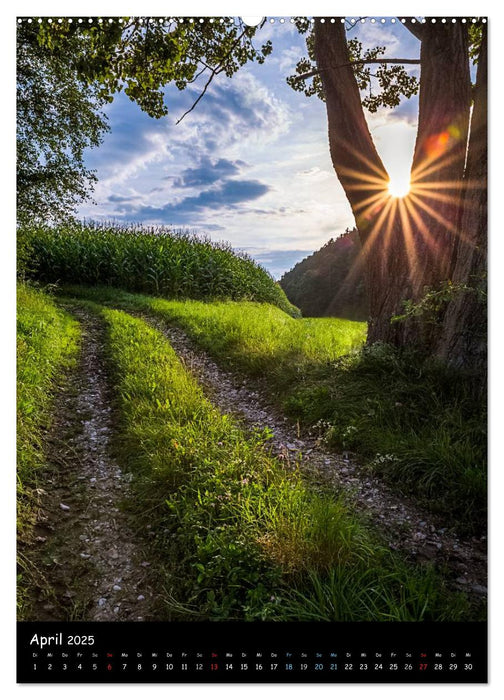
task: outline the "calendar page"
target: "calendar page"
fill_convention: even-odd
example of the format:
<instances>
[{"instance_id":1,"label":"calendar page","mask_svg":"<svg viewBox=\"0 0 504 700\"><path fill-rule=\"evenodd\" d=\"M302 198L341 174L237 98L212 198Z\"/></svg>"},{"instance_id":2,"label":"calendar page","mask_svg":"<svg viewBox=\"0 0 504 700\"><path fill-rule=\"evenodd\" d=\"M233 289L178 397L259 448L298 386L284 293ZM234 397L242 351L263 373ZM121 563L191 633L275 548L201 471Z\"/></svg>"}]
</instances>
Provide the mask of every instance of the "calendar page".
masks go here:
<instances>
[{"instance_id":1,"label":"calendar page","mask_svg":"<svg viewBox=\"0 0 504 700\"><path fill-rule=\"evenodd\" d=\"M18 683L486 683L487 675L487 18L476 16L356 16L20 16L17 20L17 416L17 660Z\"/></svg>"}]
</instances>

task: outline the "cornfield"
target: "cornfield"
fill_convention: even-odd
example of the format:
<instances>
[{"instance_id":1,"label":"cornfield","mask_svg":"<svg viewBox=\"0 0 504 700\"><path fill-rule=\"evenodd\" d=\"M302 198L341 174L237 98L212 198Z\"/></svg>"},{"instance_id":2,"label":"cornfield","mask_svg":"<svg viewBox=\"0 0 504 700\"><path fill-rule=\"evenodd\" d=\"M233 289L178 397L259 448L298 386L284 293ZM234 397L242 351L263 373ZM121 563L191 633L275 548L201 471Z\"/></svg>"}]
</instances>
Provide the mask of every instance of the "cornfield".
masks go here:
<instances>
[{"instance_id":1,"label":"cornfield","mask_svg":"<svg viewBox=\"0 0 504 700\"><path fill-rule=\"evenodd\" d=\"M233 251L230 245L187 232L168 229L164 227L121 226L74 222L60 227L40 226L25 227L18 232L18 258L23 276L47 283L106 285L167 298L186 298L203 300L244 299L274 304L292 315L299 315L298 310L290 304L283 291L267 271L246 254Z\"/></svg>"}]
</instances>

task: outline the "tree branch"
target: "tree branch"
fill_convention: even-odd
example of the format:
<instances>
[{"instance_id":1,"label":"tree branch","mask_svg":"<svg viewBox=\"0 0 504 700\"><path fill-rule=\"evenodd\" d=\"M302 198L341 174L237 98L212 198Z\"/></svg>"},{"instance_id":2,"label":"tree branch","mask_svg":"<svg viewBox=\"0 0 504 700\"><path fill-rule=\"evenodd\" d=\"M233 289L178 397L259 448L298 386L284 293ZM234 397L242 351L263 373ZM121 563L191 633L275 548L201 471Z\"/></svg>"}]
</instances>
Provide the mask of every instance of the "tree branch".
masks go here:
<instances>
[{"instance_id":1,"label":"tree branch","mask_svg":"<svg viewBox=\"0 0 504 700\"><path fill-rule=\"evenodd\" d=\"M189 83L193 83L196 82L199 77L209 68L205 63L201 61L202 65L203 63L203 68L195 74L194 78L193 78L187 82Z\"/></svg>"},{"instance_id":2,"label":"tree branch","mask_svg":"<svg viewBox=\"0 0 504 700\"><path fill-rule=\"evenodd\" d=\"M180 123L186 115L193 111L206 92L214 77L224 70L225 70L225 62L246 33L247 29L244 29L234 42L229 50L216 67L211 70L211 74L199 96L190 108L177 120L176 125ZM204 71L200 71L199 76L202 72Z\"/></svg>"},{"instance_id":3,"label":"tree branch","mask_svg":"<svg viewBox=\"0 0 504 700\"><path fill-rule=\"evenodd\" d=\"M176 125L180 123L186 115L193 111L199 102L205 94L210 84L217 73L217 69L213 69L211 73L209 78L206 83L202 91L198 97L189 109L177 120Z\"/></svg>"},{"instance_id":4,"label":"tree branch","mask_svg":"<svg viewBox=\"0 0 504 700\"><path fill-rule=\"evenodd\" d=\"M355 65L372 64L420 64L420 59L385 59L370 59L366 60L364 59L342 64L330 66L312 71L308 73L297 76L291 76L297 80L307 79L319 74L323 71L331 70Z\"/></svg>"}]
</instances>

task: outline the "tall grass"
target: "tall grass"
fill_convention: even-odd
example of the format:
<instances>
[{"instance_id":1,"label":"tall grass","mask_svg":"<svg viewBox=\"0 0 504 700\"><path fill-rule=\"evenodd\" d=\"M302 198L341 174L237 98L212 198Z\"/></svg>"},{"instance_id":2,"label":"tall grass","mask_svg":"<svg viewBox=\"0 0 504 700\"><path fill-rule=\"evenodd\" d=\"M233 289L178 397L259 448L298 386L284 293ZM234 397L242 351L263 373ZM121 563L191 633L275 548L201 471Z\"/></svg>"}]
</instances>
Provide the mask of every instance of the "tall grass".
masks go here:
<instances>
[{"instance_id":1,"label":"tall grass","mask_svg":"<svg viewBox=\"0 0 504 700\"><path fill-rule=\"evenodd\" d=\"M66 313L57 307L50 296L25 284L19 284L17 292L17 482L18 504L17 510L18 534L21 542L29 541L36 520L39 503L37 492L39 472L47 466L45 451L45 436L51 422L52 407L55 390L67 368L74 364L78 353L80 333L78 324ZM30 563L22 557L20 564L19 600L22 607L25 596L25 590L33 574L30 570Z\"/></svg>"},{"instance_id":2,"label":"tall grass","mask_svg":"<svg viewBox=\"0 0 504 700\"><path fill-rule=\"evenodd\" d=\"M24 227L18 235L22 272L41 281L95 285L104 284L163 297L203 299L248 299L275 304L290 314L300 315L298 310L288 302L284 292L267 271L245 254L235 253L227 243L215 243L206 238L164 228L145 228L141 226L120 227L108 225L71 223L60 227L38 226Z\"/></svg>"},{"instance_id":3,"label":"tall grass","mask_svg":"<svg viewBox=\"0 0 504 700\"><path fill-rule=\"evenodd\" d=\"M324 318L311 319L293 318L276 306L262 303L244 301L210 302L168 300L132 294L119 290L101 287L87 288L67 285L62 291L65 295L94 300L99 303L155 315L162 320L180 326L202 347L227 364L251 374L259 375L272 374L281 385L302 378L305 369L314 365L331 363L341 356L359 348L365 342L366 324L342 319Z\"/></svg>"},{"instance_id":4,"label":"tall grass","mask_svg":"<svg viewBox=\"0 0 504 700\"><path fill-rule=\"evenodd\" d=\"M487 506L487 433L485 401L474 390L474 377L452 370L440 364L425 362L412 351L400 352L389 346L377 344L363 349L358 353L340 358L327 368L314 368L305 381L294 387L284 399L285 410L303 423L318 426L329 447L359 453L370 470L386 479L390 484L404 493L416 496L424 507L442 516L445 528L455 528L459 534L482 534L486 532Z\"/></svg>"},{"instance_id":5,"label":"tall grass","mask_svg":"<svg viewBox=\"0 0 504 700\"><path fill-rule=\"evenodd\" d=\"M228 359L235 365L248 372L262 374L266 371L274 371L279 378L284 372L299 375L307 364L332 362L338 357L358 348L364 343L366 334L366 323L330 318L304 319L293 319L274 306L255 303L232 302L213 304L205 304L197 302L182 303L157 299L148 301L148 309L164 320L182 327L201 346L218 356Z\"/></svg>"},{"instance_id":6,"label":"tall grass","mask_svg":"<svg viewBox=\"0 0 504 700\"><path fill-rule=\"evenodd\" d=\"M267 450L267 436L260 433L247 439L232 418L221 414L205 398L199 386L185 369L162 334L141 321L117 310L102 310L107 330L107 351L116 389L119 424L116 449L123 466L133 472L135 497L131 504L141 527L148 527L159 554L176 569L167 585L166 600L171 601L162 615L170 620L181 616L208 619L276 620L321 617L332 620L405 620L460 619L471 615L463 597L449 595L433 573L406 567L399 558L380 545L338 498L308 489L297 471L287 471Z\"/></svg>"}]
</instances>

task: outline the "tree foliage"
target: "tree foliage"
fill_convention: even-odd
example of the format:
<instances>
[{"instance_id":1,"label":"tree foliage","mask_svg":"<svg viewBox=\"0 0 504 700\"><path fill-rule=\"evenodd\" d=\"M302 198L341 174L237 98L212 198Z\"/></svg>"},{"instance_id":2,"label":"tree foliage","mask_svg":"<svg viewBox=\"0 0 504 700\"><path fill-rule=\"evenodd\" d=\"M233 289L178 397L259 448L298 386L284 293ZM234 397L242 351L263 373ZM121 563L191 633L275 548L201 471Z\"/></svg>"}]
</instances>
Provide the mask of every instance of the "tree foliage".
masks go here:
<instances>
[{"instance_id":1,"label":"tree foliage","mask_svg":"<svg viewBox=\"0 0 504 700\"><path fill-rule=\"evenodd\" d=\"M419 88L419 82L416 76L409 74L403 65L379 64L376 68L371 68L372 64L378 60L382 60L386 50L386 46L378 46L364 50L361 42L356 38L348 38L347 43L350 61L354 66L355 77L360 91L365 94L362 99L362 104L369 112L374 113L381 107L393 108L398 106L402 97L409 98L417 93ZM298 30L301 34L306 34L307 57L302 58L296 65L296 74L288 77L287 82L293 89L310 97L315 95L325 102L325 98L320 73L321 66L317 66L314 53L314 35L311 23L307 18L296 18L295 22Z\"/></svg>"},{"instance_id":2,"label":"tree foliage","mask_svg":"<svg viewBox=\"0 0 504 700\"><path fill-rule=\"evenodd\" d=\"M71 59L80 77L90 84L99 84L99 97L110 102L121 89L151 117L160 118L169 112L164 100L164 87L173 82L180 91L203 76L209 81L222 72L229 78L242 66L249 61L263 62L273 48L269 41L256 50L252 40L258 28L244 25L240 19L227 18L131 18L126 17L116 19L96 18L87 23L69 17L60 22L42 23L39 32L40 43L51 50L64 51L76 38L80 44L79 55L72 54Z\"/></svg>"},{"instance_id":3,"label":"tree foliage","mask_svg":"<svg viewBox=\"0 0 504 700\"><path fill-rule=\"evenodd\" d=\"M37 27L24 22L18 29L17 56L17 191L18 219L23 220L57 220L71 213L77 204L86 198L96 179L95 175L84 166L83 159L84 149L100 144L103 133L109 128L102 110L103 102L95 85L86 85L68 59L69 53L78 53L78 42L72 38L65 54L40 45Z\"/></svg>"}]
</instances>

